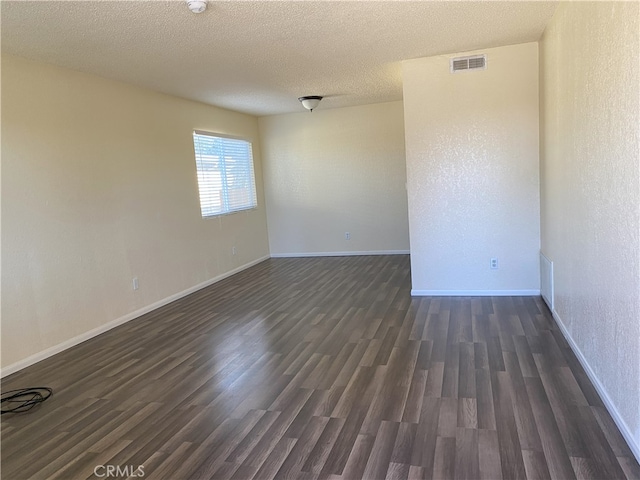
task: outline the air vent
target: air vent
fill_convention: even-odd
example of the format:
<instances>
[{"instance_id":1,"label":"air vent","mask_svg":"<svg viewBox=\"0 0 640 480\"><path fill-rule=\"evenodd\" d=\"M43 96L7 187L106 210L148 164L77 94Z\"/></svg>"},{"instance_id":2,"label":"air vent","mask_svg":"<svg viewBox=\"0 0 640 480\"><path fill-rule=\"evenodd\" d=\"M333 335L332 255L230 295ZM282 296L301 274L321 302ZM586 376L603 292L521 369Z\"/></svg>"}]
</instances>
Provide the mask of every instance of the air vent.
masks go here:
<instances>
[{"instance_id":1,"label":"air vent","mask_svg":"<svg viewBox=\"0 0 640 480\"><path fill-rule=\"evenodd\" d=\"M458 57L450 59L450 69L451 73L469 70L482 70L486 69L486 55L478 55L466 57Z\"/></svg>"},{"instance_id":2,"label":"air vent","mask_svg":"<svg viewBox=\"0 0 640 480\"><path fill-rule=\"evenodd\" d=\"M554 283L553 262L540 252L540 265L541 287L541 296L551 311L554 312Z\"/></svg>"}]
</instances>

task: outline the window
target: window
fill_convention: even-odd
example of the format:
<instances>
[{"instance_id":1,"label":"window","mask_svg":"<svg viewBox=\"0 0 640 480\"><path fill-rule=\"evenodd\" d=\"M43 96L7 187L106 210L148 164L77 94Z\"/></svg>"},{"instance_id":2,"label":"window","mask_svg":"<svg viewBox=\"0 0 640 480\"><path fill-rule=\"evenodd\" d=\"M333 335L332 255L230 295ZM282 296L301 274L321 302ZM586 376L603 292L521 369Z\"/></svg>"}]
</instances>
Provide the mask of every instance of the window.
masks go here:
<instances>
[{"instance_id":1,"label":"window","mask_svg":"<svg viewBox=\"0 0 640 480\"><path fill-rule=\"evenodd\" d=\"M253 208L257 206L257 202L252 153L252 146L250 142L243 140L218 136L206 132L194 131L193 136L202 217L207 217L225 214Z\"/></svg>"}]
</instances>

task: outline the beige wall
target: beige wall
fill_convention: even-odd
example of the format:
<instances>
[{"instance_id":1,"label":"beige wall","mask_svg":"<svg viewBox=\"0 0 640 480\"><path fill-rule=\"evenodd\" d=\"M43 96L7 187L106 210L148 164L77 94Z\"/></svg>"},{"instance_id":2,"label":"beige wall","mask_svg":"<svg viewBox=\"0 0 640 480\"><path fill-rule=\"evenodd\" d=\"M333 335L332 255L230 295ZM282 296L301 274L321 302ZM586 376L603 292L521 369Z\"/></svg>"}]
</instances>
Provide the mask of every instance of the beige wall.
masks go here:
<instances>
[{"instance_id":1,"label":"beige wall","mask_svg":"<svg viewBox=\"0 0 640 480\"><path fill-rule=\"evenodd\" d=\"M264 161L264 175L271 255L293 255L366 252L395 252L408 250L408 232L402 101L387 103L327 110L320 107L312 112L263 117L259 119ZM345 232L350 232L351 240L345 240Z\"/></svg>"},{"instance_id":2,"label":"beige wall","mask_svg":"<svg viewBox=\"0 0 640 480\"><path fill-rule=\"evenodd\" d=\"M535 42L452 55L444 55L403 62L405 128L413 294L530 294L539 291L538 252L539 248L538 73L538 47ZM474 53L487 53L487 70L450 74L449 58ZM490 269L490 258L498 258L498 270Z\"/></svg>"},{"instance_id":3,"label":"beige wall","mask_svg":"<svg viewBox=\"0 0 640 480\"><path fill-rule=\"evenodd\" d=\"M101 78L7 56L2 58L2 362L3 368L55 349L135 312L264 257L269 254L261 175L257 118L155 93ZM193 128L245 137L254 143L259 206L256 210L212 219L201 219L192 140ZM132 277L139 277L139 291L132 290ZM238 255L231 255L234 244Z\"/></svg>"},{"instance_id":4,"label":"beige wall","mask_svg":"<svg viewBox=\"0 0 640 480\"><path fill-rule=\"evenodd\" d=\"M569 2L561 4L541 39L541 216L542 250L554 263L555 297L555 313L628 439L635 444L636 455L640 456L640 168L639 154L640 148L639 3Z\"/></svg>"}]
</instances>

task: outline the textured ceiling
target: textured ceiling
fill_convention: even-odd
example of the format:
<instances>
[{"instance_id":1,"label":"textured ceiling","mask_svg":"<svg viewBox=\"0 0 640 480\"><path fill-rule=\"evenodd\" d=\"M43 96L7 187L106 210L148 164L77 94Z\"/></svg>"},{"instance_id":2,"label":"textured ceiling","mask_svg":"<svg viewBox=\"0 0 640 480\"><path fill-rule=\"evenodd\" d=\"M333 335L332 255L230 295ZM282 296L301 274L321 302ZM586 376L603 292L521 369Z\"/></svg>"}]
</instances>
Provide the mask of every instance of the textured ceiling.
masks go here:
<instances>
[{"instance_id":1,"label":"textured ceiling","mask_svg":"<svg viewBox=\"0 0 640 480\"><path fill-rule=\"evenodd\" d=\"M0 13L3 52L127 82L170 94L256 115L302 111L296 97L304 95L324 95L319 109L397 100L402 99L401 60L538 40L558 2L512 2L298 1L210 1L207 11L198 15L191 13L183 1L70 1L18 2L2 1Z\"/></svg>"}]
</instances>

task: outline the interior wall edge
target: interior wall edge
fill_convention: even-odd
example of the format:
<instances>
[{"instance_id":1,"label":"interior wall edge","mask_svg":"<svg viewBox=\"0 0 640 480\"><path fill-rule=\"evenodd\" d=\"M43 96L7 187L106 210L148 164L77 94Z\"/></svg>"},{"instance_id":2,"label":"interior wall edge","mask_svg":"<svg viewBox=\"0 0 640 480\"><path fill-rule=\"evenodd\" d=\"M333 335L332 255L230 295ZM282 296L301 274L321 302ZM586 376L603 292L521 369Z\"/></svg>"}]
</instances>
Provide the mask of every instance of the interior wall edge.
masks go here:
<instances>
[{"instance_id":1,"label":"interior wall edge","mask_svg":"<svg viewBox=\"0 0 640 480\"><path fill-rule=\"evenodd\" d=\"M0 378L3 378L14 373L64 351L112 329L179 299L223 280L233 275L249 268L270 258L270 255L266 255L194 286L160 300L149 305L127 314L100 326L28 357L5 367L0 370Z\"/></svg>"},{"instance_id":2,"label":"interior wall edge","mask_svg":"<svg viewBox=\"0 0 640 480\"><path fill-rule=\"evenodd\" d=\"M462 297L485 296L540 296L540 290L534 289L512 290L429 290L411 289L411 296L450 296L457 297L462 296Z\"/></svg>"},{"instance_id":3,"label":"interior wall edge","mask_svg":"<svg viewBox=\"0 0 640 480\"><path fill-rule=\"evenodd\" d=\"M633 435L629 427L621 415L601 382L567 329L557 311L554 308L552 315L568 344L582 366L615 423L629 447L638 462L640 462L640 446L636 443Z\"/></svg>"},{"instance_id":4,"label":"interior wall edge","mask_svg":"<svg viewBox=\"0 0 640 480\"><path fill-rule=\"evenodd\" d=\"M410 250L378 250L374 251L355 251L333 252L311 252L289 253L272 253L270 258L295 258L318 257L354 256L383 255L406 255L410 254Z\"/></svg>"}]
</instances>

